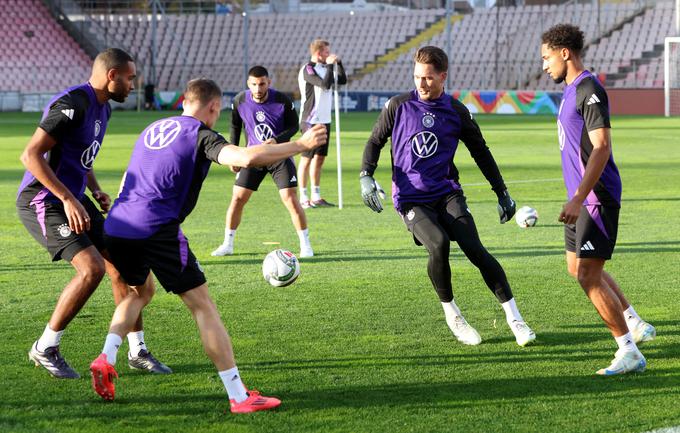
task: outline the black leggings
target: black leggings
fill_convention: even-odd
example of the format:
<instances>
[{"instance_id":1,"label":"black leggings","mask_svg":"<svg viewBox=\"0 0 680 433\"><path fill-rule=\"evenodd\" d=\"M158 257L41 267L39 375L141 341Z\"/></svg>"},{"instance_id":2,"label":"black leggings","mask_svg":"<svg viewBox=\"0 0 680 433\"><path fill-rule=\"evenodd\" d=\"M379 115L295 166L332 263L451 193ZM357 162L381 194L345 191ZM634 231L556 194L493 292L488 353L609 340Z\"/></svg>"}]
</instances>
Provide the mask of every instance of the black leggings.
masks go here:
<instances>
[{"instance_id":1,"label":"black leggings","mask_svg":"<svg viewBox=\"0 0 680 433\"><path fill-rule=\"evenodd\" d=\"M501 303L507 302L513 297L512 292L503 269L496 259L485 249L480 240L473 218L467 211L467 206L464 207L465 211L461 211L457 200L449 200L445 208L434 209L428 206L414 206L413 211L421 215L410 228L417 240L424 245L429 254L428 267L428 274L439 297L441 302L449 302L453 300L451 277L451 270L449 261L450 241L455 240L471 263L477 267L488 287Z\"/></svg>"}]
</instances>

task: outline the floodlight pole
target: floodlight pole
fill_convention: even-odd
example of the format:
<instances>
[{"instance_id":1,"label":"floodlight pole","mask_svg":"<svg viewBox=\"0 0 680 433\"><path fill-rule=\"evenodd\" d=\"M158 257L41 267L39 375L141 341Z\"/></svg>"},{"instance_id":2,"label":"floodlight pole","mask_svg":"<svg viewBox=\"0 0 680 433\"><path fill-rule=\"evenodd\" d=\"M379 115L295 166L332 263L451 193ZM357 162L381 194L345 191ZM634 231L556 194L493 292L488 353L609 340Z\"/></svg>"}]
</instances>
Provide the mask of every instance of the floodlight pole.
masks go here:
<instances>
[{"instance_id":1,"label":"floodlight pole","mask_svg":"<svg viewBox=\"0 0 680 433\"><path fill-rule=\"evenodd\" d=\"M243 35L244 43L243 41L244 59L244 80L247 80L248 75L249 63L249 36L248 38L249 30L249 22L250 8L250 4L249 0L244 0L244 9L243 13L244 21L243 31Z\"/></svg>"},{"instance_id":2,"label":"floodlight pole","mask_svg":"<svg viewBox=\"0 0 680 433\"><path fill-rule=\"evenodd\" d=\"M451 30L452 0L446 0L446 53L449 59L449 66L450 66L452 53L451 46ZM445 91L448 93L450 92L451 72L450 67L449 68L446 81Z\"/></svg>"},{"instance_id":3,"label":"floodlight pole","mask_svg":"<svg viewBox=\"0 0 680 433\"><path fill-rule=\"evenodd\" d=\"M151 0L152 13L151 24L151 39L150 72L151 84L157 85L156 65L157 49L157 22L158 4L158 0Z\"/></svg>"}]
</instances>

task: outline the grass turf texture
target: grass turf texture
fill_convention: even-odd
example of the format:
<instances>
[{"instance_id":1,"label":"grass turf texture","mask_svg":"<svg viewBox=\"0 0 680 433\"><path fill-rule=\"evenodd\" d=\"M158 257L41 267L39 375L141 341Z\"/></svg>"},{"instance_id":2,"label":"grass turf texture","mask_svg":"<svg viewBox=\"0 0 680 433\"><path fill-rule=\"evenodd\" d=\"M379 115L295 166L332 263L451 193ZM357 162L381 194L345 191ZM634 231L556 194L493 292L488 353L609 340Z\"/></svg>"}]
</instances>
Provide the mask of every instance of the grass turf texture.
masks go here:
<instances>
[{"instance_id":1,"label":"grass turf texture","mask_svg":"<svg viewBox=\"0 0 680 433\"><path fill-rule=\"evenodd\" d=\"M260 265L273 240L297 253L297 237L270 177L246 206L233 257L213 258L209 254L221 241L234 176L226 168L214 166L204 185L197 207L182 226L208 277L211 292L234 341L236 358L246 384L283 399L280 410L246 416L231 416L220 379L202 349L194 323L181 301L161 289L144 313L147 342L153 353L175 370L172 376L153 376L126 369L126 342L119 356L116 402L106 404L91 389L86 367L100 352L114 306L106 278L64 335L61 352L84 377L80 380L56 380L28 363L26 353L47 322L59 292L74 273L64 262L53 264L18 221L13 203L23 170L17 158L37 124L38 114L4 114L0 118L0 216L2 247L0 255L0 354L0 432L180 431L213 432L401 432L486 431L635 432L680 424L680 329L677 298L680 230L676 224L680 208L680 124L676 118L620 117L613 120L614 153L623 177L623 203L617 250L608 267L640 314L658 328L658 339L642 347L650 367L644 374L610 378L594 377L594 370L607 366L617 347L577 283L567 276L563 254L563 229L556 219L564 201L555 124L552 116L477 117L518 207L529 204L540 212L538 226L522 230L513 223L498 225L495 196L462 145L456 159L481 239L504 267L523 315L539 335L535 347L517 347L500 308L476 270L453 245L451 262L456 299L470 323L478 329L484 341L477 347L463 346L452 337L426 273L427 253L413 242L394 210L375 214L361 203L357 178L362 150L378 113L350 114L342 117L345 208L307 210L315 258L302 260L302 274L294 285L281 289L270 287L262 279ZM137 134L160 114L115 112L94 169L103 188L114 196ZM322 179L324 197L336 203L335 148L333 144ZM384 149L376 178L389 187L389 151ZM225 130L226 114L218 125Z\"/></svg>"}]
</instances>

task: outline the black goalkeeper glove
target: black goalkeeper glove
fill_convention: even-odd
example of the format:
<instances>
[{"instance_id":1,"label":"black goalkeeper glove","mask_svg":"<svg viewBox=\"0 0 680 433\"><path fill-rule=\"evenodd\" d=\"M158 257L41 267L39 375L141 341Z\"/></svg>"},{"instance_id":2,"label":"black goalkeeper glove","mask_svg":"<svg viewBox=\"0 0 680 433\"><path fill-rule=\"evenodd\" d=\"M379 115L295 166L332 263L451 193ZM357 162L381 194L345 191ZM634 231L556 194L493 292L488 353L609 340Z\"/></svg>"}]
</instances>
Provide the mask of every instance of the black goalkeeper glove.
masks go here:
<instances>
[{"instance_id":1,"label":"black goalkeeper glove","mask_svg":"<svg viewBox=\"0 0 680 433\"><path fill-rule=\"evenodd\" d=\"M509 194L507 190L505 190L498 194L498 205L497 207L500 219L500 223L503 224L510 220L515 214L516 210L516 204Z\"/></svg>"},{"instance_id":2,"label":"black goalkeeper glove","mask_svg":"<svg viewBox=\"0 0 680 433\"><path fill-rule=\"evenodd\" d=\"M365 205L374 211L380 213L383 209L381 201L378 195L380 190L372 176L365 174L360 177L361 193Z\"/></svg>"}]
</instances>

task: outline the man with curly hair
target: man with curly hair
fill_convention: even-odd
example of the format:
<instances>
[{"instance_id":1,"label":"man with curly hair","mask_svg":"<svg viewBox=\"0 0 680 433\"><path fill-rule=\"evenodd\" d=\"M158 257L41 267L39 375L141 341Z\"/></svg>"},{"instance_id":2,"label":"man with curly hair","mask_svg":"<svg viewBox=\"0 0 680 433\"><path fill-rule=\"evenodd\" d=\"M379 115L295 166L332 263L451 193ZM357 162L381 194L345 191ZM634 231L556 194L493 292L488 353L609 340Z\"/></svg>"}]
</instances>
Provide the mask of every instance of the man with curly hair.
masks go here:
<instances>
[{"instance_id":1,"label":"man with curly hair","mask_svg":"<svg viewBox=\"0 0 680 433\"><path fill-rule=\"evenodd\" d=\"M614 336L619 348L610 366L596 371L600 375L615 375L646 370L646 361L636 344L652 340L656 334L654 327L640 318L625 297L614 278L604 270L605 261L610 259L616 242L622 188L620 176L612 155L609 110L607 93L596 77L584 67L582 60L584 34L578 27L561 23L543 33L541 51L544 71L557 83L566 83L557 119L559 146L561 151L563 175L568 199L557 219L565 225L566 260L568 271L579 283Z\"/></svg>"}]
</instances>

